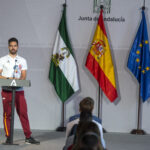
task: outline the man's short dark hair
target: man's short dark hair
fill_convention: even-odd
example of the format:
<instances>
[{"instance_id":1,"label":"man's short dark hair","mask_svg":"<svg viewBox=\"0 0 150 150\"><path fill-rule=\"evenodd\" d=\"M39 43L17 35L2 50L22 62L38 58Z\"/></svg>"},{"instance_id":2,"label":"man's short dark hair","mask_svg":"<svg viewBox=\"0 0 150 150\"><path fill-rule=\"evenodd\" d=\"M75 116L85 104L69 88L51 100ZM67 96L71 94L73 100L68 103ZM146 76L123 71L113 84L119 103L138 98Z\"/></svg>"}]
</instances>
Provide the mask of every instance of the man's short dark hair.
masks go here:
<instances>
[{"instance_id":1,"label":"man's short dark hair","mask_svg":"<svg viewBox=\"0 0 150 150\"><path fill-rule=\"evenodd\" d=\"M8 40L8 44L9 46L11 42L16 42L18 46L18 39L14 37L13 37Z\"/></svg>"},{"instance_id":2,"label":"man's short dark hair","mask_svg":"<svg viewBox=\"0 0 150 150\"><path fill-rule=\"evenodd\" d=\"M85 98L81 101L79 105L80 109L81 112L85 111L86 112L92 112L94 107L94 100L92 98L88 97Z\"/></svg>"}]
</instances>

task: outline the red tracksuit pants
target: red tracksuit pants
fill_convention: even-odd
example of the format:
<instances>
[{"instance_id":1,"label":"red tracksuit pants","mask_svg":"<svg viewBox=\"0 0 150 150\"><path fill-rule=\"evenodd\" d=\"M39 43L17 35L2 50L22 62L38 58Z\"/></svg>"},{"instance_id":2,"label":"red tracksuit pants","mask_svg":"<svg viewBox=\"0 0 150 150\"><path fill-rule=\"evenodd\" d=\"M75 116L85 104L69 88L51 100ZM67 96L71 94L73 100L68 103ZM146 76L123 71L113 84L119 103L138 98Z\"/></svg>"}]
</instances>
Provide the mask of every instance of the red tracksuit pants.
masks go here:
<instances>
[{"instance_id":1,"label":"red tracksuit pants","mask_svg":"<svg viewBox=\"0 0 150 150\"><path fill-rule=\"evenodd\" d=\"M15 104L17 113L21 122L22 127L25 135L27 139L28 138L32 135L31 134L30 127L28 117L27 110L27 106L26 101L24 95L24 91L16 91L15 98ZM10 130L11 114L11 106L12 96L12 92L10 91L6 91L2 90L1 96L2 94L3 110L3 120L4 126L6 137L9 137L10 135Z\"/></svg>"}]
</instances>

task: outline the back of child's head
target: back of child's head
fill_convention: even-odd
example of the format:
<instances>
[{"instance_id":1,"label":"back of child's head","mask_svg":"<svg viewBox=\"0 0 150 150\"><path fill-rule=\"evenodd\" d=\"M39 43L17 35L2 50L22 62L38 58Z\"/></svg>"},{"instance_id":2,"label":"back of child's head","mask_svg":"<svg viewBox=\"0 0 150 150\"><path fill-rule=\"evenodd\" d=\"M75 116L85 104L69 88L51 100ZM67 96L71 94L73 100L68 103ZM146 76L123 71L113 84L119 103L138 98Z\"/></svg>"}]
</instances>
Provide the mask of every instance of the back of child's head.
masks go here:
<instances>
[{"instance_id":1,"label":"back of child's head","mask_svg":"<svg viewBox=\"0 0 150 150\"><path fill-rule=\"evenodd\" d=\"M94 107L94 100L92 98L88 97L85 98L81 101L79 105L81 113L82 112L84 111L85 113L85 111L88 112L92 112Z\"/></svg>"}]
</instances>

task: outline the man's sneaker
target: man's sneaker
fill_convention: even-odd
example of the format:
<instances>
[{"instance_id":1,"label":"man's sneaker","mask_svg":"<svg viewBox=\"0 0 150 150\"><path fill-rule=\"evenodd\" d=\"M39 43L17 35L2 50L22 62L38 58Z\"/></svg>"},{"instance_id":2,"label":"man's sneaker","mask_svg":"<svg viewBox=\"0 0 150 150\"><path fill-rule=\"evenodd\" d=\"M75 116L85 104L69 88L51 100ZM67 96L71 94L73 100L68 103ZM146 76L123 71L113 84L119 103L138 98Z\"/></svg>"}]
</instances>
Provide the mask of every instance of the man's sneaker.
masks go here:
<instances>
[{"instance_id":1,"label":"man's sneaker","mask_svg":"<svg viewBox=\"0 0 150 150\"><path fill-rule=\"evenodd\" d=\"M7 137L5 143L6 144L10 144L10 137Z\"/></svg>"},{"instance_id":2,"label":"man's sneaker","mask_svg":"<svg viewBox=\"0 0 150 150\"><path fill-rule=\"evenodd\" d=\"M40 142L36 140L32 137L28 138L25 139L26 144L40 144Z\"/></svg>"}]
</instances>

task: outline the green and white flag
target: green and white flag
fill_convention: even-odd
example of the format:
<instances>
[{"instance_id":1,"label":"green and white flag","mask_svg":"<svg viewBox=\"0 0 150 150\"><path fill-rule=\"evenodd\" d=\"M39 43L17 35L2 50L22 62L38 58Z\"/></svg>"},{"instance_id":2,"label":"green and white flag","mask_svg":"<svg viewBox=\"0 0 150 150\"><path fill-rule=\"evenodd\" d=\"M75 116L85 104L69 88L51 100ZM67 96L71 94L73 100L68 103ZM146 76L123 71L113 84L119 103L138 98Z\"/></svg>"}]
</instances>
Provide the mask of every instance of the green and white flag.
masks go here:
<instances>
[{"instance_id":1,"label":"green and white flag","mask_svg":"<svg viewBox=\"0 0 150 150\"><path fill-rule=\"evenodd\" d=\"M64 9L62 15L62 16L57 33L56 38L54 45L50 68L49 77L50 80L53 84L55 88L56 92L63 103L64 102L77 91L79 90L79 86L78 79L76 62L75 61L71 46L68 36L68 34L66 26L66 7L64 4Z\"/></svg>"}]
</instances>

